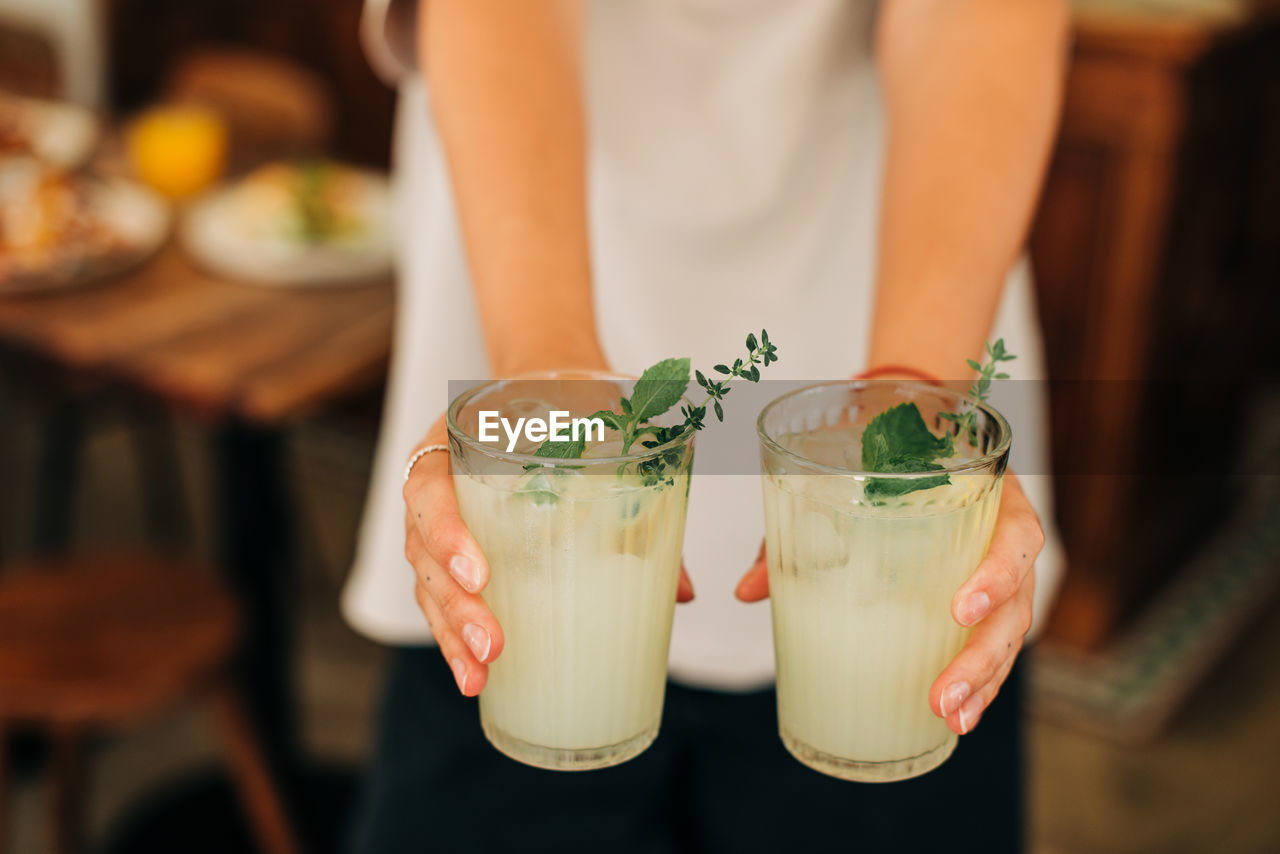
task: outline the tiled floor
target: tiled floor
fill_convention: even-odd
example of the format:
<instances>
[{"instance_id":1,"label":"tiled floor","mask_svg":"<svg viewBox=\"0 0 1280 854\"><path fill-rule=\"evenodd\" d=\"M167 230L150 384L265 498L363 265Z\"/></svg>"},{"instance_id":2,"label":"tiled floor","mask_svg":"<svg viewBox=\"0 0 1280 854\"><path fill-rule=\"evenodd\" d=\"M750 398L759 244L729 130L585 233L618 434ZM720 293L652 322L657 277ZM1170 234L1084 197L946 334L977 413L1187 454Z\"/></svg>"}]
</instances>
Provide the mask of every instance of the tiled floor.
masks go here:
<instances>
[{"instance_id":1,"label":"tiled floor","mask_svg":"<svg viewBox=\"0 0 1280 854\"><path fill-rule=\"evenodd\" d=\"M1280 850L1280 681L1275 674L1280 652L1280 603L1271 603L1262 621L1228 657L1158 741L1145 747L1120 747L1041 722L1032 722L1029 752L1031 766L1032 850L1038 854L1107 854L1111 852L1250 854ZM304 739L316 756L358 764L366 754L384 658L382 650L349 632L338 616L335 595L352 546L369 452L368 437L311 426L300 430L293 445L294 476L304 500L307 571L301 597L300 675L304 701ZM99 840L132 802L179 772L216 760L217 749L200 708L182 708L132 733L105 741L91 760L89 823L91 837ZM128 444L120 429L109 426L90 441L76 537L86 547L139 538ZM31 449L36 432L34 422L20 410L20 417L5 419L8 492L0 496L0 541L11 555L24 547L30 522ZM44 854L44 786L37 780L23 782L15 793L10 848L18 854ZM180 430L183 468L193 500L208 492L200 433L193 427ZM197 545L207 551L210 535L203 506L197 501Z\"/></svg>"},{"instance_id":2,"label":"tiled floor","mask_svg":"<svg viewBox=\"0 0 1280 854\"><path fill-rule=\"evenodd\" d=\"M1274 603L1200 688L1158 741L1144 747L1121 747L1043 723L1033 723L1030 747L1035 851L1045 854L1107 854L1125 852L1263 854L1280 850L1280 682L1275 670L1280 659L1280 603Z\"/></svg>"}]
</instances>

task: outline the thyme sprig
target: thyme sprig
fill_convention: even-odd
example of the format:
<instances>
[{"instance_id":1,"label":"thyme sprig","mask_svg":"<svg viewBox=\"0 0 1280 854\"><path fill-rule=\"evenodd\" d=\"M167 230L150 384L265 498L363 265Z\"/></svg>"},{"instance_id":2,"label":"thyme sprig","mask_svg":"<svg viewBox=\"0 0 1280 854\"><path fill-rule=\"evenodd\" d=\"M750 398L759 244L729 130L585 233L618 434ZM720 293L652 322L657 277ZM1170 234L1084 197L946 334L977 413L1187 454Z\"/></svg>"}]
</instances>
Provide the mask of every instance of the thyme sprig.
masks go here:
<instances>
[{"instance_id":1,"label":"thyme sprig","mask_svg":"<svg viewBox=\"0 0 1280 854\"><path fill-rule=\"evenodd\" d=\"M977 434L975 420L978 410L977 403L987 402L992 379L1009 379L1009 373L997 371L998 363L1016 360L1015 355L1006 352L1002 337L993 343L986 343L985 348L989 360L983 365L972 359L966 360L969 367L978 372L980 376L970 385L969 396L973 401L963 412L938 412L939 418L955 423L957 427L957 435L966 435L971 445L977 446Z\"/></svg>"},{"instance_id":2,"label":"thyme sprig","mask_svg":"<svg viewBox=\"0 0 1280 854\"><path fill-rule=\"evenodd\" d=\"M754 383L759 381L761 368L778 361L777 346L770 341L766 330L762 330L758 339L754 333L748 335L745 342L747 351L745 358L737 358L730 364L716 364L712 371L724 375L724 379L709 377L699 370L693 372L694 378L706 394L699 404L681 404L682 423L665 427L653 424L651 420L663 414L682 399L689 385L691 364L690 358L666 359L648 368L635 383L630 397L622 396L616 408L597 411L588 417L601 419L607 427L622 434L622 454L626 455L637 442L644 448L657 448L692 430L704 430L708 404L712 407L718 421L724 419L723 400L730 391L729 380L740 378ZM580 458L585 450L585 442L553 442L548 440L539 447L534 455L552 458ZM675 449L640 464L638 468L648 481L661 478L666 467L679 461L681 450Z\"/></svg>"},{"instance_id":3,"label":"thyme sprig","mask_svg":"<svg viewBox=\"0 0 1280 854\"><path fill-rule=\"evenodd\" d=\"M700 430L704 428L707 406L711 403L718 421L723 422L724 416L722 402L730 390L729 379L740 378L756 383L760 378L760 369L778 360L777 347L769 341L767 330L762 330L758 341L754 334L749 334L746 339L747 355L745 361L741 358L735 359L732 365L720 364L713 366L714 371L727 377L723 380L709 378L699 370L694 371L694 379L706 392L704 399L697 406L681 405L681 412L686 417L682 424L667 428L647 427L643 430L652 430L653 438L640 443L645 447L656 447L673 439L689 429Z\"/></svg>"}]
</instances>

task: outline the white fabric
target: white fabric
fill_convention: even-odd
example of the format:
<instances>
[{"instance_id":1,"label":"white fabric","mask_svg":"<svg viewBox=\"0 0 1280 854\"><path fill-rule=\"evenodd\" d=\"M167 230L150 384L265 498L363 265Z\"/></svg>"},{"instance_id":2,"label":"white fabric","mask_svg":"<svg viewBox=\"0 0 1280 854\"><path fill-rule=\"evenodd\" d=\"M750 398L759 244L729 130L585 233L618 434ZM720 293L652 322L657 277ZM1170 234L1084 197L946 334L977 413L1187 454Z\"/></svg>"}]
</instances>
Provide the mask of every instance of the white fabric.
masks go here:
<instances>
[{"instance_id":1,"label":"white fabric","mask_svg":"<svg viewBox=\"0 0 1280 854\"><path fill-rule=\"evenodd\" d=\"M591 4L587 40L590 217L595 293L601 337L613 368L634 374L658 359L685 354L704 367L737 353L746 332L766 326L783 359L767 375L777 379L832 379L865 367L875 260L875 237L884 123L871 47L875 4L827 0L613 0ZM388 643L427 642L429 633L412 594L412 572L404 557L401 476L404 460L447 404L446 380L488 376L443 154L431 127L426 90L417 74L402 78L395 156L403 238L396 343L380 444L356 561L343 599L344 613L356 629ZM678 607L670 660L672 676L687 682L727 689L753 689L773 679L772 645L767 604L743 605L731 596L736 582L755 557L763 529L759 482L745 476L713 475L694 480L684 553L698 593L694 604ZM1044 376L1029 271L1022 264L1011 275L994 330L1018 356L1018 378ZM1044 401L1029 406L1023 393L1014 420L1016 470L1047 473ZM1061 562L1052 545L1038 563L1037 620L1044 616ZM1049 478L1023 477L1026 489L1049 526Z\"/></svg>"}]
</instances>

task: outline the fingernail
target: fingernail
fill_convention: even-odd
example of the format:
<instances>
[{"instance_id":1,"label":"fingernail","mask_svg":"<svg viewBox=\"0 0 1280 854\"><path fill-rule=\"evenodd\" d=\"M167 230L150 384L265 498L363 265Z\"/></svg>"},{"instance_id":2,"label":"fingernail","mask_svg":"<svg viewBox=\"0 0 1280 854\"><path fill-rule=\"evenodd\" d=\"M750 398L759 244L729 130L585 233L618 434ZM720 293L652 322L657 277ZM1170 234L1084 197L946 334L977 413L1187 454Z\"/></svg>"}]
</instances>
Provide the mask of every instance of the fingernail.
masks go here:
<instances>
[{"instance_id":1,"label":"fingernail","mask_svg":"<svg viewBox=\"0 0 1280 854\"><path fill-rule=\"evenodd\" d=\"M465 695L466 691L467 672L465 662L459 657L455 657L450 660L450 666L460 691Z\"/></svg>"},{"instance_id":2,"label":"fingernail","mask_svg":"<svg viewBox=\"0 0 1280 854\"><path fill-rule=\"evenodd\" d=\"M462 555L455 555L449 562L449 571L452 577L468 592L476 592L479 588L479 568L473 561Z\"/></svg>"},{"instance_id":3,"label":"fingernail","mask_svg":"<svg viewBox=\"0 0 1280 854\"><path fill-rule=\"evenodd\" d=\"M960 623L965 626L971 626L985 617L989 612L991 603L990 598L985 592L978 592L969 596L962 601L959 611Z\"/></svg>"},{"instance_id":4,"label":"fingernail","mask_svg":"<svg viewBox=\"0 0 1280 854\"><path fill-rule=\"evenodd\" d=\"M491 636L480 624L470 623L465 626L462 631L462 637L479 662L485 662L489 654L491 643Z\"/></svg>"},{"instance_id":5,"label":"fingernail","mask_svg":"<svg viewBox=\"0 0 1280 854\"><path fill-rule=\"evenodd\" d=\"M966 734L977 725L983 710L981 696L975 695L967 700L959 709L959 722L962 734Z\"/></svg>"},{"instance_id":6,"label":"fingernail","mask_svg":"<svg viewBox=\"0 0 1280 854\"><path fill-rule=\"evenodd\" d=\"M962 681L951 683L944 691L940 701L942 717L945 718L968 698L971 691L969 683Z\"/></svg>"}]
</instances>

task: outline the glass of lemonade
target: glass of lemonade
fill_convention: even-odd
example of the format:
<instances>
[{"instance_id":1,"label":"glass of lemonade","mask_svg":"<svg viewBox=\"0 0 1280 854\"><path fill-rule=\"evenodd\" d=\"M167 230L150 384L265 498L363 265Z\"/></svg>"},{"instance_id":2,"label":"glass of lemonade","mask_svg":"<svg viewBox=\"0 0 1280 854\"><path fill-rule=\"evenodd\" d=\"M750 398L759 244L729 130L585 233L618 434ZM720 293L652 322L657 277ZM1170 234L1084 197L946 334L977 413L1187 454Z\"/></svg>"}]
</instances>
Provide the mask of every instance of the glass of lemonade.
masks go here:
<instances>
[{"instance_id":1,"label":"glass of lemonade","mask_svg":"<svg viewBox=\"0 0 1280 854\"><path fill-rule=\"evenodd\" d=\"M632 447L624 454L618 434L605 430L603 440L588 441L582 459L557 459L532 455L540 443L523 439L509 452L505 433L499 443L479 441L479 413L497 411L514 422L517 417L547 418L553 409L583 418L631 394L634 380L603 374L561 372L488 383L460 395L449 407L448 422L454 484L462 516L490 563L491 578L482 595L504 630L505 649L490 666L488 682L479 697L481 722L488 741L509 757L534 766L563 770L587 770L619 764L643 752L657 735L663 706L669 645L680 567L692 455L692 430L657 448ZM679 420L659 418L653 421L665 427Z\"/></svg>"},{"instance_id":2,"label":"glass of lemonade","mask_svg":"<svg viewBox=\"0 0 1280 854\"><path fill-rule=\"evenodd\" d=\"M976 403L975 443L966 436L954 436L955 456L939 460L942 470L919 473L878 474L862 471L861 436L868 421L890 406L913 401L936 436L955 428L937 414L963 411L975 403L952 391L918 382L847 381L810 386L776 399L760 413L757 425L762 458L767 554L776 659L779 730L784 745L801 763L829 775L854 781L888 782L920 775L937 767L952 754L957 738L929 707L930 686L963 645L970 631L956 623L949 612L953 596L985 555L991 539L1011 443L1010 425L995 409ZM905 491L931 477L931 487Z\"/></svg>"}]
</instances>

